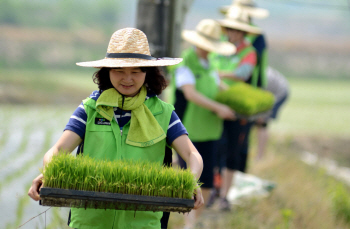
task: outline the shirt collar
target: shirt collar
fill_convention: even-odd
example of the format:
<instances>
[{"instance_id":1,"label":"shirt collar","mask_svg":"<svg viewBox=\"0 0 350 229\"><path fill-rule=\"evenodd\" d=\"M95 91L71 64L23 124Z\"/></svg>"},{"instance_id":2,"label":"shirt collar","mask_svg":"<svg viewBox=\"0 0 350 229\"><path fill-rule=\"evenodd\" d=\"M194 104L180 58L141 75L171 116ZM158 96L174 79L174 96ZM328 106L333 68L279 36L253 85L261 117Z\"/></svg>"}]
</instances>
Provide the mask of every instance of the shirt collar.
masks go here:
<instances>
[{"instance_id":1,"label":"shirt collar","mask_svg":"<svg viewBox=\"0 0 350 229\"><path fill-rule=\"evenodd\" d=\"M99 97L100 97L100 93L99 90L94 90L96 91L93 91L89 97L95 100L96 102ZM155 93L148 91L147 90L146 100L152 97L157 96Z\"/></svg>"}]
</instances>

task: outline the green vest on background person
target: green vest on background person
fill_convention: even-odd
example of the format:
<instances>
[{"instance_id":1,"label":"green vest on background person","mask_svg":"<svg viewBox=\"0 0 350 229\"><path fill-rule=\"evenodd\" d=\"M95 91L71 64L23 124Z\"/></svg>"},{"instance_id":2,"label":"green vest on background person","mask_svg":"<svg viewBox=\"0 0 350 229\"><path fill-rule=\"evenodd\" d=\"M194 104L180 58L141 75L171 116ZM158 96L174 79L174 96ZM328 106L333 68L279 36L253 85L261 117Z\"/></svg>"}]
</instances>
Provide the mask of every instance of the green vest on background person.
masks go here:
<instances>
[{"instance_id":1,"label":"green vest on background person","mask_svg":"<svg viewBox=\"0 0 350 229\"><path fill-rule=\"evenodd\" d=\"M188 132L188 136L192 141L197 142L211 141L220 139L222 133L223 127L223 120L218 117L215 113L209 110L197 105L191 101L187 101L186 107L182 119L182 121ZM189 68L195 77L195 89L200 93L210 99L214 99L219 90L215 77L213 75L214 69L210 64L208 68L204 68L200 62L194 48L190 48L182 52L183 62L175 67L185 66ZM173 76L172 85L173 89L176 87L175 82L174 76ZM176 98L174 95L175 102L174 102L176 111L177 109ZM173 75L175 74L176 69L173 69ZM179 93L179 90L176 91Z\"/></svg>"},{"instance_id":2,"label":"green vest on background person","mask_svg":"<svg viewBox=\"0 0 350 229\"><path fill-rule=\"evenodd\" d=\"M130 121L120 130L118 123L113 118L109 125L95 125L95 118L103 118L96 110L96 101L90 98L83 101L85 110L87 114L86 131L84 141L84 155L98 159L105 159L113 161L118 160L132 159L137 160L145 160L162 163L165 155L166 138L157 143L147 147L138 147L126 144L126 138L128 134L130 126ZM162 212L137 211L112 210L96 209L83 209L71 208L71 220L69 226L75 228L99 228L103 229L108 228L119 228L123 229L136 228L149 228L160 229L160 220L163 214ZM173 106L164 102L157 97L151 97L144 102L154 116L165 133L167 132L172 112L174 108Z\"/></svg>"},{"instance_id":3,"label":"green vest on background person","mask_svg":"<svg viewBox=\"0 0 350 229\"><path fill-rule=\"evenodd\" d=\"M251 51L255 51L255 49L250 45L241 50L240 52L230 56L226 56L215 53L210 53L209 56L209 60L211 64L217 71L230 72L234 71L239 65L243 58L244 59ZM223 83L224 82L230 86L230 85L234 84L234 81L229 79L223 79ZM252 78L256 78L257 76L255 71L256 67L255 66ZM252 83L253 87L258 85ZM258 81L252 80L252 82L256 82Z\"/></svg>"}]
</instances>

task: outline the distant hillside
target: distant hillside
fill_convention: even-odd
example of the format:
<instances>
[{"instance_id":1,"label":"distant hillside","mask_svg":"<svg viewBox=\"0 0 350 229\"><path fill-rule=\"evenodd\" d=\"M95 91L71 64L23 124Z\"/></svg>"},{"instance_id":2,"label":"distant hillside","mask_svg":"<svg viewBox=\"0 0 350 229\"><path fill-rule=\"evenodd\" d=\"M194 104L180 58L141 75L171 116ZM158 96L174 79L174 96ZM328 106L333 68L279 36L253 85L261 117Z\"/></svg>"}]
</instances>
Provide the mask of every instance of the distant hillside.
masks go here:
<instances>
[{"instance_id":1,"label":"distant hillside","mask_svg":"<svg viewBox=\"0 0 350 229\"><path fill-rule=\"evenodd\" d=\"M75 68L75 62L89 60L93 60L97 58L103 58L106 51L106 44L110 39L101 30L82 28L73 31L55 28L32 28L12 26L0 26L0 49L2 53L0 57L0 67L7 68L29 68L33 69L38 68Z\"/></svg>"},{"instance_id":2,"label":"distant hillside","mask_svg":"<svg viewBox=\"0 0 350 229\"><path fill-rule=\"evenodd\" d=\"M123 27L135 27L137 7L137 0L119 2L118 7L114 4L105 2L101 5L91 2L84 4L73 3L57 1L50 1L40 5L38 1L29 2L4 0L0 2L0 49L3 55L0 56L0 67L33 68L75 68L75 62L102 58L105 54L106 46L112 32ZM270 65L282 71L285 75L290 76L311 77L309 76L349 78L350 66L350 44L348 40L350 36L350 10L328 9L324 7L312 7L306 4L316 1L305 1L305 4L286 4L294 1L256 0L258 6L270 10L270 17L263 20L253 20L257 25L264 29L269 49ZM223 17L218 10L220 6L231 4L232 0L195 0L186 17L184 29L193 29L200 20L206 18L218 19ZM345 5L344 1L336 0L330 2L321 0L317 3ZM52 10L52 17L47 17L48 10Z\"/></svg>"},{"instance_id":3,"label":"distant hillside","mask_svg":"<svg viewBox=\"0 0 350 229\"><path fill-rule=\"evenodd\" d=\"M120 7L118 2L101 1L86 1L82 0L70 1L62 1L50 0L46 1L4 0L0 0L0 48L1 52L0 61L0 68L74 68L77 61L92 60L96 58L103 58L106 50L106 45L118 19L118 14Z\"/></svg>"}]
</instances>

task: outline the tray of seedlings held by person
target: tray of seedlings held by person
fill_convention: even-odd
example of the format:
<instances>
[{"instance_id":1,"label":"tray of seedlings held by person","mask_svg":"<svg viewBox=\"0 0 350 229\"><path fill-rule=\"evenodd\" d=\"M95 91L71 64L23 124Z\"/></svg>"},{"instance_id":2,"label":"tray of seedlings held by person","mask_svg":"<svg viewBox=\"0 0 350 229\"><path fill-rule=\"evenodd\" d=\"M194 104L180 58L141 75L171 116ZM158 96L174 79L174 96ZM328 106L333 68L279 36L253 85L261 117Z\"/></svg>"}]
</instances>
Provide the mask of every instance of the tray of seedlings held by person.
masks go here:
<instances>
[{"instance_id":1,"label":"tray of seedlings held by person","mask_svg":"<svg viewBox=\"0 0 350 229\"><path fill-rule=\"evenodd\" d=\"M271 110L274 104L275 100L274 95L269 91L251 86L246 83L242 82L236 82L226 90L220 91L217 95L215 99L219 102L227 105L232 108L235 112L238 119L246 119L252 121L261 118L267 118L271 114Z\"/></svg>"},{"instance_id":2,"label":"tray of seedlings held by person","mask_svg":"<svg viewBox=\"0 0 350 229\"><path fill-rule=\"evenodd\" d=\"M164 167L163 164L144 161L121 160L117 161L98 160L85 156L74 156L70 154L61 153L61 154L53 156L52 160L46 165L43 171L43 184L40 190L40 205L47 206L63 207L84 208L125 210L140 211L156 211L189 212L194 206L194 201L192 198L199 184L190 170L186 170L169 167Z\"/></svg>"}]
</instances>

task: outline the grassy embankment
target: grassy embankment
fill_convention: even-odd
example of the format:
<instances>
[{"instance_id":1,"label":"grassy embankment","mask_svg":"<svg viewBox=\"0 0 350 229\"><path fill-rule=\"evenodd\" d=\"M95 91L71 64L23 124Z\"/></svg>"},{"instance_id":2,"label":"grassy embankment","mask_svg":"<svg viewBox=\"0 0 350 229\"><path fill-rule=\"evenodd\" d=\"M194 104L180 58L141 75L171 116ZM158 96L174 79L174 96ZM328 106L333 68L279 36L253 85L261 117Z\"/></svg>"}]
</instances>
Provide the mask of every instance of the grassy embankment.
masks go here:
<instances>
[{"instance_id":1,"label":"grassy embankment","mask_svg":"<svg viewBox=\"0 0 350 229\"><path fill-rule=\"evenodd\" d=\"M252 146L250 152L250 159L248 172L262 178L276 182L277 186L268 198L247 200L241 206L234 206L233 211L229 213L220 212L214 209L206 210L201 220L208 228L234 228L251 229L255 228L278 229L291 228L295 229L304 228L310 229L323 228L350 228L350 217L349 188L333 178L328 176L324 169L310 166L305 164L300 160L300 156L303 151L308 151L316 154L321 157L327 157L335 160L341 165L350 167L349 150L350 130L346 124L350 122L350 94L349 90L350 82L345 80L309 79L290 79L291 89L291 95L278 120L271 125L271 135L268 153L262 161L255 161L256 145L255 132L253 131L251 137ZM173 214L171 218L171 229L183 227L182 215Z\"/></svg>"},{"instance_id":2,"label":"grassy embankment","mask_svg":"<svg viewBox=\"0 0 350 229\"><path fill-rule=\"evenodd\" d=\"M271 125L271 138L268 153L264 159L258 162L253 160L256 151L254 135L252 135L252 146L248 172L277 183L277 187L268 198L245 201L243 205L235 206L231 213L222 213L215 210L206 210L202 221L211 228L336 228L350 228L345 219L349 220L348 197L350 193L346 187L341 186L340 182L328 176L323 169L311 167L300 161L299 153L305 150L335 159L345 166L350 166L349 153L345 144L349 142L350 131L345 124L350 122L349 90L350 82L342 80L291 79L291 95L290 99L281 113L279 120ZM96 87L91 80L92 72L85 73L63 72L45 72L3 71L0 75L1 102L11 104L24 104L32 100L37 104L66 104L73 105L72 109ZM182 216L176 213L171 215L170 228L179 228L183 225Z\"/></svg>"}]
</instances>

